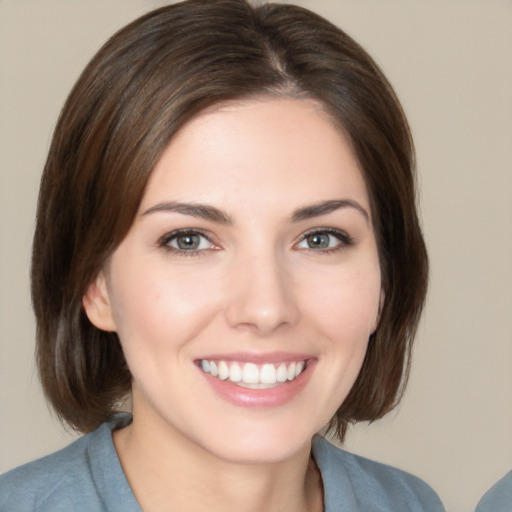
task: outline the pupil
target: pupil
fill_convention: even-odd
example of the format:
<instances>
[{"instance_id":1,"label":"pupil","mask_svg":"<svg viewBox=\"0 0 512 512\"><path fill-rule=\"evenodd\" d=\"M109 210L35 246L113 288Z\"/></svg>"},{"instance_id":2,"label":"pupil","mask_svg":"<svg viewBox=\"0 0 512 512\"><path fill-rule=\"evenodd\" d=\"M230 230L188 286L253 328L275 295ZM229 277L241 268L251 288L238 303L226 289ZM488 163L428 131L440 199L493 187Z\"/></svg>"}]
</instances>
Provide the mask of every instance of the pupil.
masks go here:
<instances>
[{"instance_id":1,"label":"pupil","mask_svg":"<svg viewBox=\"0 0 512 512\"><path fill-rule=\"evenodd\" d=\"M196 235L181 235L177 240L177 244L180 249L196 249L199 245L199 237Z\"/></svg>"},{"instance_id":2,"label":"pupil","mask_svg":"<svg viewBox=\"0 0 512 512\"><path fill-rule=\"evenodd\" d=\"M308 243L309 247L314 248L325 248L329 247L329 235L325 234L314 234L308 236Z\"/></svg>"}]
</instances>

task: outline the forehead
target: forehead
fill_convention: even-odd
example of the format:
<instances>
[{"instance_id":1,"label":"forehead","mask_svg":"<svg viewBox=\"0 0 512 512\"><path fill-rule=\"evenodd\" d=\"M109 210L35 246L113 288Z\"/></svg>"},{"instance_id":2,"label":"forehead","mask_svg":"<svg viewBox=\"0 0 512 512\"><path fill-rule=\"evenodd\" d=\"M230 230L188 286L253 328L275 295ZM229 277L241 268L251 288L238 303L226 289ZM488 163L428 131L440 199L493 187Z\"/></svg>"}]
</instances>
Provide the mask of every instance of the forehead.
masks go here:
<instances>
[{"instance_id":1,"label":"forehead","mask_svg":"<svg viewBox=\"0 0 512 512\"><path fill-rule=\"evenodd\" d=\"M152 206L156 201L181 200L207 202L223 202L225 206L284 206L288 201L299 204L348 197L356 200L369 209L368 195L362 174L347 137L335 124L319 102L307 99L265 98L219 104L194 118L175 135L154 168L141 204L141 210Z\"/></svg>"}]
</instances>

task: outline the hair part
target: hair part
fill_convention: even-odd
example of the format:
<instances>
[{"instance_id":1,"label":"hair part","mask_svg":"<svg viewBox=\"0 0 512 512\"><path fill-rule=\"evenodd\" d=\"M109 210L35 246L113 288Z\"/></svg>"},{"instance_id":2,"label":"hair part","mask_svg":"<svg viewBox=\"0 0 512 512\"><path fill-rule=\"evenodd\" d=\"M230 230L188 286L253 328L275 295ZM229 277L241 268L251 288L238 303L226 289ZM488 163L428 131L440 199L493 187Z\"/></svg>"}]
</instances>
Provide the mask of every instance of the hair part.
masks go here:
<instances>
[{"instance_id":1,"label":"hair part","mask_svg":"<svg viewBox=\"0 0 512 512\"><path fill-rule=\"evenodd\" d=\"M118 411L120 401L130 392L131 378L117 335L94 328L83 311L82 300L89 286L130 229L152 170L175 133L194 117L217 103L266 96L316 99L349 139L368 187L381 267L385 298L378 328L370 339L367 355L355 384L328 427L342 440L351 422L377 420L397 405L407 380L412 344L427 290L428 261L416 210L414 149L406 118L390 84L368 54L341 30L314 13L293 5L265 4L254 8L245 0L190 0L151 11L118 32L102 47L83 72L66 101L55 130L41 182L32 258L32 299L37 322L37 361L44 392L61 419L80 432L92 431Z\"/></svg>"}]
</instances>

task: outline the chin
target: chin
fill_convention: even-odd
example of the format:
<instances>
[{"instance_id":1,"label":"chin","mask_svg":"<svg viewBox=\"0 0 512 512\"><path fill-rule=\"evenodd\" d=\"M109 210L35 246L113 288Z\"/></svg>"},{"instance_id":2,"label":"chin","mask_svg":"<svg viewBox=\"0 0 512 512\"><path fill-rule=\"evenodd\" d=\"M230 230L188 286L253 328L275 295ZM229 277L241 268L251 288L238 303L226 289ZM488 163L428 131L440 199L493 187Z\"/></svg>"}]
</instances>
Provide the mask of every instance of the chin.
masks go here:
<instances>
[{"instance_id":1,"label":"chin","mask_svg":"<svg viewBox=\"0 0 512 512\"><path fill-rule=\"evenodd\" d=\"M208 438L202 433L199 438L191 440L217 458L228 462L244 464L264 464L284 462L302 453L309 452L312 438L317 431L321 429L322 425L313 425L301 424L300 420L275 421L279 418L273 418L273 421L255 421L247 420L228 425L224 424L209 425ZM274 412L275 416L280 415Z\"/></svg>"}]
</instances>

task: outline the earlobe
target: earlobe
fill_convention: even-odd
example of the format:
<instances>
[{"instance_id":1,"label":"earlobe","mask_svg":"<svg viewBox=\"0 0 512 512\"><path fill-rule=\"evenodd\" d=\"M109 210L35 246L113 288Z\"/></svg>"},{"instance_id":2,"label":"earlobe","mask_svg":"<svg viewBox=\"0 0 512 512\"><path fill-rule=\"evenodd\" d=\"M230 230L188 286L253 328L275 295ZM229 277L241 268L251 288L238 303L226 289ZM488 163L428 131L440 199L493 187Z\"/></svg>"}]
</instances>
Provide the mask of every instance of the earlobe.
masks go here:
<instances>
[{"instance_id":1,"label":"earlobe","mask_svg":"<svg viewBox=\"0 0 512 512\"><path fill-rule=\"evenodd\" d=\"M102 271L89 286L82 300L83 306L87 316L93 325L102 330L111 332L116 331L116 326L113 315L105 277Z\"/></svg>"}]
</instances>

